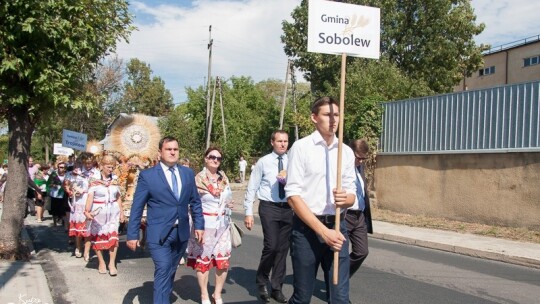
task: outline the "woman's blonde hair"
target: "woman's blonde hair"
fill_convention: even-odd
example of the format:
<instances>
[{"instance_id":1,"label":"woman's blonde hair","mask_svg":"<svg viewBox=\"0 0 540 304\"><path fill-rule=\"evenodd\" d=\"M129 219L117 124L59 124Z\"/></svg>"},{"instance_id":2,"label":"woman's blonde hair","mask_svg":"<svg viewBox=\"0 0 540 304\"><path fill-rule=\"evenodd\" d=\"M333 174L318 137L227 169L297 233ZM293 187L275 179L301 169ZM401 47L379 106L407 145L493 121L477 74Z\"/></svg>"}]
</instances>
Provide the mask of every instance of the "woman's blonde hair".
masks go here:
<instances>
[{"instance_id":1,"label":"woman's blonde hair","mask_svg":"<svg viewBox=\"0 0 540 304\"><path fill-rule=\"evenodd\" d=\"M104 156L103 156L100 162L101 165L116 165L116 158L110 155L106 155Z\"/></svg>"}]
</instances>

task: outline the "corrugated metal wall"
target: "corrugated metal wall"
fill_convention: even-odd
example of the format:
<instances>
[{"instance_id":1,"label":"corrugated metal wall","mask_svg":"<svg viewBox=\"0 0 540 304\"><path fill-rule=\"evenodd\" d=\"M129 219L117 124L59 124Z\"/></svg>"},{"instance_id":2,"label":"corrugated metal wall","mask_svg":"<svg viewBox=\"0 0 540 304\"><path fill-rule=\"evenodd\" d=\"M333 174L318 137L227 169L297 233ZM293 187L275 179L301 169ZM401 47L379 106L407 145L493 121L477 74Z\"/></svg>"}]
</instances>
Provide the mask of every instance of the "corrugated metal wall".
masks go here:
<instances>
[{"instance_id":1,"label":"corrugated metal wall","mask_svg":"<svg viewBox=\"0 0 540 304\"><path fill-rule=\"evenodd\" d=\"M384 103L383 126L383 132L380 143L380 154L447 153L467 153L517 151L540 151L540 81L527 83L517 84L485 89L434 96Z\"/></svg>"}]
</instances>

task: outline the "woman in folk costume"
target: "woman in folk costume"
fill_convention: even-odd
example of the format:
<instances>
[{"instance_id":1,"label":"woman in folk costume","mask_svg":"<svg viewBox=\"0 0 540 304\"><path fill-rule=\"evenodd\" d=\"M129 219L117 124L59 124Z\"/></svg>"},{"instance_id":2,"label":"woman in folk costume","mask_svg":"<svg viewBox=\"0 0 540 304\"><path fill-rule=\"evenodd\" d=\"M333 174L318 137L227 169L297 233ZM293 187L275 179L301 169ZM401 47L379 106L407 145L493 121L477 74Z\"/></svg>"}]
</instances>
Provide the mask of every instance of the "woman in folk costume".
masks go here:
<instances>
[{"instance_id":1,"label":"woman in folk costume","mask_svg":"<svg viewBox=\"0 0 540 304\"><path fill-rule=\"evenodd\" d=\"M118 230L120 222L124 222L124 214L121 212L122 208L121 194L117 176L112 174L116 164L115 158L109 155L105 155L100 162L101 174L101 178L97 179L90 178L90 185L84 213L87 219L91 222L89 232L91 239L92 247L95 251L98 258L98 270L100 274L107 274L107 268L102 251L109 250L109 260L108 267L110 276L117 276L116 264L115 264L119 241L118 234Z\"/></svg>"},{"instance_id":2,"label":"woman in folk costume","mask_svg":"<svg viewBox=\"0 0 540 304\"><path fill-rule=\"evenodd\" d=\"M43 222L44 216L45 203L47 199L48 193L48 186L47 182L49 178L49 166L45 164L40 164L39 169L36 173L34 179L35 184L41 189L42 200L37 199L35 200L37 222Z\"/></svg>"},{"instance_id":3,"label":"woman in folk costume","mask_svg":"<svg viewBox=\"0 0 540 304\"><path fill-rule=\"evenodd\" d=\"M70 210L69 236L75 238L75 255L78 259L83 256L82 252L82 243L84 239L84 260L88 262L90 255L90 248L91 244L88 232L88 223L84 212L86 204L87 194L90 178L100 179L101 175L98 169L94 168L95 163L94 154L83 152L80 157L79 166L67 174L64 180L64 189L69 198Z\"/></svg>"},{"instance_id":4,"label":"woman in folk costume","mask_svg":"<svg viewBox=\"0 0 540 304\"><path fill-rule=\"evenodd\" d=\"M60 220L67 230L66 224L67 226L70 210L67 196L62 187L64 180L66 176L66 163L63 161L58 161L56 166L56 170L52 172L48 180L49 194L51 202L51 214L53 218L53 226L56 226Z\"/></svg>"},{"instance_id":5,"label":"woman in folk costume","mask_svg":"<svg viewBox=\"0 0 540 304\"><path fill-rule=\"evenodd\" d=\"M215 267L215 289L212 297L215 303L222 304L221 292L225 282L229 265L229 259L231 255L231 239L229 227L229 219L230 211L233 207L232 194L227 177L224 172L219 170L222 159L222 154L220 149L211 146L205 153L205 169L196 176L196 182L202 203L205 226L204 239L201 244L195 238L193 232L188 244L188 259L187 266L191 267L196 270L197 277L201 293L201 300L203 304L207 304L211 303L208 291L209 272L211 268Z\"/></svg>"}]
</instances>

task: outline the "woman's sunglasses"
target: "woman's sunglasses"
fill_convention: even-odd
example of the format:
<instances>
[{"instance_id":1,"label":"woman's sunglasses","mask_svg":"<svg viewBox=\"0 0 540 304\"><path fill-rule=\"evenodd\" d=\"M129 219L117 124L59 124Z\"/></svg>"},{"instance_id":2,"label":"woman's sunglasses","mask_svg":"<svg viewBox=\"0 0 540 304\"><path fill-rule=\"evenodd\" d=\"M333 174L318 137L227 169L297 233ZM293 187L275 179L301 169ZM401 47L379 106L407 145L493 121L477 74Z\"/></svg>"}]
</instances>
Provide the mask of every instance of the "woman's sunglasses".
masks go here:
<instances>
[{"instance_id":1,"label":"woman's sunglasses","mask_svg":"<svg viewBox=\"0 0 540 304\"><path fill-rule=\"evenodd\" d=\"M212 160L218 160L216 161L220 162L222 161L222 157L218 157L213 155L209 155L208 157L207 155L207 159Z\"/></svg>"}]
</instances>

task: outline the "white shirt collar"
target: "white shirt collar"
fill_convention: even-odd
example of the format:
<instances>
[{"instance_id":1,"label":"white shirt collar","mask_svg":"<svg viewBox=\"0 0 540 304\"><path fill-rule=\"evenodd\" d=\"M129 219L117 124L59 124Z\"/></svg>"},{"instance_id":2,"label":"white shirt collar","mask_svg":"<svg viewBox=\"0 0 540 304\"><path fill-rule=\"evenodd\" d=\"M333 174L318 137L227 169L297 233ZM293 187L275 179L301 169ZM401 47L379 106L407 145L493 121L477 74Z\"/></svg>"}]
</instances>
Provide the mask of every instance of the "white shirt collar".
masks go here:
<instances>
[{"instance_id":1,"label":"white shirt collar","mask_svg":"<svg viewBox=\"0 0 540 304\"><path fill-rule=\"evenodd\" d=\"M164 170L162 171L168 172L171 167L167 166L167 165L160 161L159 164L160 162L161 168ZM174 168L175 168L175 172L176 170L176 165L171 166Z\"/></svg>"},{"instance_id":2,"label":"white shirt collar","mask_svg":"<svg viewBox=\"0 0 540 304\"><path fill-rule=\"evenodd\" d=\"M325 140L317 129L311 134L313 141L313 143L316 145L321 144L326 146L327 145ZM329 149L333 148L337 146L339 142L337 137L334 133L332 145L328 146Z\"/></svg>"}]
</instances>

